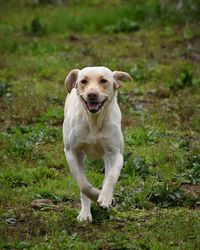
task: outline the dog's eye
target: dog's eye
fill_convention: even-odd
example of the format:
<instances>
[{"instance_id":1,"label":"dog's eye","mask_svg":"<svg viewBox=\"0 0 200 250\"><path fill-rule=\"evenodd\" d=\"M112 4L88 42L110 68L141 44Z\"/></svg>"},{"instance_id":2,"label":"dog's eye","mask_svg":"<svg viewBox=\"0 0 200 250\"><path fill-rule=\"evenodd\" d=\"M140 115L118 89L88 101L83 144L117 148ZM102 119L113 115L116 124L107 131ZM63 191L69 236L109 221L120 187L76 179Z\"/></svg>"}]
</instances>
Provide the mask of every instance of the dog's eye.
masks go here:
<instances>
[{"instance_id":1,"label":"dog's eye","mask_svg":"<svg viewBox=\"0 0 200 250\"><path fill-rule=\"evenodd\" d=\"M82 79L84 80L81 80L82 85L83 84L87 84L87 80L86 79Z\"/></svg>"},{"instance_id":2,"label":"dog's eye","mask_svg":"<svg viewBox=\"0 0 200 250\"><path fill-rule=\"evenodd\" d=\"M108 81L105 79L101 79L100 82L102 83L106 83Z\"/></svg>"}]
</instances>

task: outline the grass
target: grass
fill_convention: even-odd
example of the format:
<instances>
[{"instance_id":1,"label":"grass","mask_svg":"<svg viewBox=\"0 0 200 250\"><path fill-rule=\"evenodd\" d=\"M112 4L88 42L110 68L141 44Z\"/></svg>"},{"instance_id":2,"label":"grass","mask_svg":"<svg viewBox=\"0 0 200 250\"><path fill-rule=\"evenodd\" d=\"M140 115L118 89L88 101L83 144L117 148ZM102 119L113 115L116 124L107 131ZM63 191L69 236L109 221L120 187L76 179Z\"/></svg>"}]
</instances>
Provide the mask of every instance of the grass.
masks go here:
<instances>
[{"instance_id":1,"label":"grass","mask_svg":"<svg viewBox=\"0 0 200 250\"><path fill-rule=\"evenodd\" d=\"M185 1L183 7L179 9L176 5L167 1L161 4L157 1L144 1L143 5L138 1L102 1L95 0L82 2L78 1L41 0L34 4L32 1L21 0L17 4L10 1L1 1L0 48L0 175L0 249L163 249L198 249L200 245L199 233L200 229L199 217L200 195L200 157L199 153L200 143L200 82L199 51L200 33L198 27L198 18L199 2L194 0L192 6ZM122 124L125 143L124 157L125 161L123 170L115 190L115 204L110 211L103 211L94 203L92 207L94 220L91 224L77 222L76 217L80 208L79 190L69 171L63 152L62 134L63 107L66 94L63 82L70 69L84 67L89 65L104 65L114 70L124 70L132 75L134 81L125 84L119 91L118 97L123 116ZM93 161L86 159L86 170L89 180L100 189L103 179L103 165L101 161ZM41 207L33 207L32 202L36 199L48 199L50 203Z\"/></svg>"}]
</instances>

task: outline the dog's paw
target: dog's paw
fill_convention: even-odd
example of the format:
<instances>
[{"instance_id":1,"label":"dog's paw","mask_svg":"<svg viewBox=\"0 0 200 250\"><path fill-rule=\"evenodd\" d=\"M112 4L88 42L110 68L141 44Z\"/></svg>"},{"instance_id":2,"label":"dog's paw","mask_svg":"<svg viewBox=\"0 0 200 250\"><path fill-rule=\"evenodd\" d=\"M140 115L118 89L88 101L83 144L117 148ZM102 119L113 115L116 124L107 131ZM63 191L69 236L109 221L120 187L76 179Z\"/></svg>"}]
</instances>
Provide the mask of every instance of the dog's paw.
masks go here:
<instances>
[{"instance_id":1,"label":"dog's paw","mask_svg":"<svg viewBox=\"0 0 200 250\"><path fill-rule=\"evenodd\" d=\"M97 202L99 203L100 207L102 207L104 209L109 209L111 207L113 199L113 196L110 194L100 194L100 195Z\"/></svg>"},{"instance_id":2,"label":"dog's paw","mask_svg":"<svg viewBox=\"0 0 200 250\"><path fill-rule=\"evenodd\" d=\"M85 211L81 211L77 217L77 218L79 221L83 221L92 222L92 217L91 212Z\"/></svg>"}]
</instances>

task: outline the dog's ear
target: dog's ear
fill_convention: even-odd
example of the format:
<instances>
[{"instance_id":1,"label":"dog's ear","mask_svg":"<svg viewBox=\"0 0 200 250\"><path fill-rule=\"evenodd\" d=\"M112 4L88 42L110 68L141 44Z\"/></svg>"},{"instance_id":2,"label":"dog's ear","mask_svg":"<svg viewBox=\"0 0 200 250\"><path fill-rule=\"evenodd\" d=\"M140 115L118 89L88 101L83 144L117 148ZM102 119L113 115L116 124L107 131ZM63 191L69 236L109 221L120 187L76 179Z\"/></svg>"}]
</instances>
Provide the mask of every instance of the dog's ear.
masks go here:
<instances>
[{"instance_id":1,"label":"dog's ear","mask_svg":"<svg viewBox=\"0 0 200 250\"><path fill-rule=\"evenodd\" d=\"M114 84L114 88L118 88L122 86L122 82L127 80L132 81L132 78L128 73L120 71L115 71L113 72Z\"/></svg>"},{"instance_id":2,"label":"dog's ear","mask_svg":"<svg viewBox=\"0 0 200 250\"><path fill-rule=\"evenodd\" d=\"M75 85L77 78L79 70L80 69L73 69L67 76L65 80L65 86L68 92L70 93L73 88Z\"/></svg>"}]
</instances>

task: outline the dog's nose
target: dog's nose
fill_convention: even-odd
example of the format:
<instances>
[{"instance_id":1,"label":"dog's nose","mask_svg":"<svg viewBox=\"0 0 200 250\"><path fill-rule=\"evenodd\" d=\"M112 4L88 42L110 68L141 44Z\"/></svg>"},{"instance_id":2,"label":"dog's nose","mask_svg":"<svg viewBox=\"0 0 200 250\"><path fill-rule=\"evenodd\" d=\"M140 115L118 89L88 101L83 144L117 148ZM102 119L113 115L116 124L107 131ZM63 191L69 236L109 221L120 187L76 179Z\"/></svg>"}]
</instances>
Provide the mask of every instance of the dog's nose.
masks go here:
<instances>
[{"instance_id":1,"label":"dog's nose","mask_svg":"<svg viewBox=\"0 0 200 250\"><path fill-rule=\"evenodd\" d=\"M88 93L88 98L92 99L96 99L98 96L99 95L95 92L92 92Z\"/></svg>"}]
</instances>

